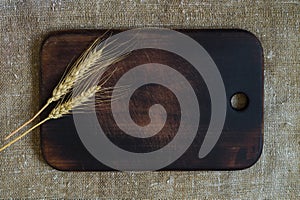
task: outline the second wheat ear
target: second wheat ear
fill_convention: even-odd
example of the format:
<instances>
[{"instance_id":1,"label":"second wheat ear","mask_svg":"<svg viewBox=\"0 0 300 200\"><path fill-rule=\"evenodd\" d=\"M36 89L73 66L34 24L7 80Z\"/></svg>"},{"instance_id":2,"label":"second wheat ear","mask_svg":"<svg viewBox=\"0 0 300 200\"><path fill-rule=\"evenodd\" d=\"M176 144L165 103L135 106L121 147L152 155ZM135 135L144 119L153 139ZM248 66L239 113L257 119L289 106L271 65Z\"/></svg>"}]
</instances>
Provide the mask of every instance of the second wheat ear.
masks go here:
<instances>
[{"instance_id":1,"label":"second wheat ear","mask_svg":"<svg viewBox=\"0 0 300 200\"><path fill-rule=\"evenodd\" d=\"M56 119L68 114L75 109L86 103L90 101L90 98L94 96L95 93L104 91L107 89L102 87L104 85L102 84L95 86L89 88L89 83L88 79L93 79L98 76L109 66L123 59L125 55L121 52L111 52L117 49L117 47L112 47L114 41L106 42L101 42L101 38L97 38L93 43L74 63L71 67L69 71L61 80L52 92L52 96L48 99L45 105L30 119L14 131L9 134L5 139L6 140L10 138L14 135L19 131L29 124L41 114L50 104L59 100L68 99L68 100L59 102L55 108L51 112L48 117L43 120L7 144L0 148L0 152L2 151L16 142L33 130L42 124L51 119ZM80 93L74 97L73 96L69 99L65 98L70 92L73 88L75 83L84 82ZM110 76L106 77L107 80ZM102 81L106 82L106 80L102 80Z\"/></svg>"}]
</instances>

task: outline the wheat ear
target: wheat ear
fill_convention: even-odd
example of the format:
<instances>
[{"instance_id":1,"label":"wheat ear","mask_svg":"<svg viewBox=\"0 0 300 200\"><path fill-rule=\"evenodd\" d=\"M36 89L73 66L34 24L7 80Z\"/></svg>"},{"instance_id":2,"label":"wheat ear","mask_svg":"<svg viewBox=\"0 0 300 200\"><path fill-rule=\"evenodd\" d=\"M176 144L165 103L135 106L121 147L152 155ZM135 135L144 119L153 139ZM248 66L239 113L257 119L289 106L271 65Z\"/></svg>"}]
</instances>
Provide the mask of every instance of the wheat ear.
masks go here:
<instances>
[{"instance_id":1,"label":"wheat ear","mask_svg":"<svg viewBox=\"0 0 300 200\"><path fill-rule=\"evenodd\" d=\"M103 61L105 60L107 55L103 55L104 50L109 44L105 44L99 49L96 48L100 41L101 37L98 37L93 43L79 58L72 66L71 69L55 88L52 93L52 97L49 98L44 106L30 119L18 128L12 132L6 137L5 136L5 140L9 139L11 137L30 123L35 119L53 102L57 101L70 92L75 82L76 81L80 80L86 77L89 71L93 72L92 71L94 66L100 63L99 62L99 61ZM107 52L104 54L108 54Z\"/></svg>"},{"instance_id":2,"label":"wheat ear","mask_svg":"<svg viewBox=\"0 0 300 200\"><path fill-rule=\"evenodd\" d=\"M77 96L69 99L69 100L63 103L59 103L50 113L47 118L46 118L25 132L13 140L2 147L0 148L0 152L4 150L25 136L33 130L41 125L47 121L53 119L57 119L62 117L71 113L71 111L82 105L83 105L90 100L93 95L98 92L101 92L102 88L101 86L94 86Z\"/></svg>"}]
</instances>

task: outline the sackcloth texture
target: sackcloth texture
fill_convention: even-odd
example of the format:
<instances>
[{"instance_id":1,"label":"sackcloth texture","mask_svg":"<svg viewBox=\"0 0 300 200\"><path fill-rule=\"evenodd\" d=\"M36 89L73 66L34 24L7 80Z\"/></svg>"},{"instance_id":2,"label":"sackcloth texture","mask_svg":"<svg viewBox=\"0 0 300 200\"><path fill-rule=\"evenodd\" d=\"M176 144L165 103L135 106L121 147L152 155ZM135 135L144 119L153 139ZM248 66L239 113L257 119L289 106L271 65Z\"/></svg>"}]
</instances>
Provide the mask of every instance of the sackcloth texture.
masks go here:
<instances>
[{"instance_id":1,"label":"sackcloth texture","mask_svg":"<svg viewBox=\"0 0 300 200\"><path fill-rule=\"evenodd\" d=\"M187 28L195 29L210 28L236 28L248 30L256 35L263 44L265 68L264 133L264 148L260 160L251 168L240 171L211 171L175 172L60 172L47 165L41 154L39 130L34 131L15 145L0 154L0 198L77 198L92 199L96 198L175 199L300 199L299 163L300 155L300 46L300 2L296 0L219 0L189 1L169 0L91 1L78 0L74 1L2 0L0 4L0 115L0 138L3 142L4 136L35 113L39 107L39 75L40 65L39 56L41 44L46 35L51 31L71 29L94 29L148 27Z\"/></svg>"}]
</instances>

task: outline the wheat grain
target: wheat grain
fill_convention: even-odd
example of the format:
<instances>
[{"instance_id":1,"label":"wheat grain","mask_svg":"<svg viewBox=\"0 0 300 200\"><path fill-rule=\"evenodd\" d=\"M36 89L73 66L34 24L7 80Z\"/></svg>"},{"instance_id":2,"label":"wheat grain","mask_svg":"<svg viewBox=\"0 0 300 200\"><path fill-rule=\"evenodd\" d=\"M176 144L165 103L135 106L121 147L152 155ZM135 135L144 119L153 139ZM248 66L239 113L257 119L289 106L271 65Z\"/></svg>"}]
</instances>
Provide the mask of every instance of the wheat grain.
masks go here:
<instances>
[{"instance_id":1,"label":"wheat grain","mask_svg":"<svg viewBox=\"0 0 300 200\"><path fill-rule=\"evenodd\" d=\"M82 79L82 78L86 76L86 72L90 71L92 67L94 67L98 60L101 59L104 47L98 50L95 48L97 43L98 43L98 38L83 54L75 63L68 74L62 80L55 88L52 93L52 97L48 99L48 102L52 102L56 101L60 99L65 95L70 92L75 82Z\"/></svg>"},{"instance_id":2,"label":"wheat grain","mask_svg":"<svg viewBox=\"0 0 300 200\"><path fill-rule=\"evenodd\" d=\"M7 144L0 148L0 152L13 144L42 124L51 119L56 119L75 111L76 113L76 108L91 102L91 97L96 93L101 93L105 97L101 99L96 97L94 106L102 102L106 102L112 99L108 96L105 96L109 88L103 88L104 85L114 72L114 71L108 76L104 77L100 80L100 84L96 84L96 86L90 86L96 83L92 81L98 81L98 77L102 74L104 69L113 64L123 59L128 54L124 54L130 46L129 44L127 48L122 51L116 51L118 47L114 46L108 50L105 49L115 41L98 45L100 40L99 37L79 58L72 66L69 72L63 78L55 88L52 93L52 95L47 101L45 105L30 119L17 129L8 135L5 139L6 140L30 123L37 117L52 103L56 101L61 100L46 118ZM65 102L66 97L74 87L74 84L79 82L81 87L77 93L67 100Z\"/></svg>"},{"instance_id":3,"label":"wheat grain","mask_svg":"<svg viewBox=\"0 0 300 200\"><path fill-rule=\"evenodd\" d=\"M101 91L101 87L99 86L92 86L92 87L88 89L79 95L70 99L69 100L65 102L60 104L52 110L48 117L48 118L52 119L56 119L61 117L64 115L70 114L70 111L75 109L75 108L79 106L84 105L85 102L90 101L91 97L96 93Z\"/></svg>"},{"instance_id":4,"label":"wheat grain","mask_svg":"<svg viewBox=\"0 0 300 200\"><path fill-rule=\"evenodd\" d=\"M53 102L57 101L62 98L71 91L75 82L82 80L92 74L97 70L103 69L111 64L120 60L120 58L115 58L114 55L110 55L109 52L105 52L105 50L109 45L113 44L113 41L107 44L105 43L99 48L97 48L98 43L99 44L101 37L98 37L93 43L78 59L72 66L70 70L66 75L59 83L55 88L52 93L52 97L49 98L44 106L30 119L18 128L9 134L5 139L6 140L11 137L30 123L35 119ZM99 66L101 67L94 67Z\"/></svg>"}]
</instances>

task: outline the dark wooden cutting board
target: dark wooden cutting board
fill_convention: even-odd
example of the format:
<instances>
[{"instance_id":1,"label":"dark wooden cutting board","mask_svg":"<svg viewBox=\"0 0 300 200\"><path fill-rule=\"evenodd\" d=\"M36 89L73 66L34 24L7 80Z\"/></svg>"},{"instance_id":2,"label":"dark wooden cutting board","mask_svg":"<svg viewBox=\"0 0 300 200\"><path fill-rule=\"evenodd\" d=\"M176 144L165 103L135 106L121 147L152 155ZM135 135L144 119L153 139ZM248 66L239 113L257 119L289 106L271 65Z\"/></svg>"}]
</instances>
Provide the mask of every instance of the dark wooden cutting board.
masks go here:
<instances>
[{"instance_id":1,"label":"dark wooden cutting board","mask_svg":"<svg viewBox=\"0 0 300 200\"><path fill-rule=\"evenodd\" d=\"M222 76L225 86L227 101L227 110L225 124L221 136L213 149L205 158L199 159L197 154L205 136L211 116L211 106L209 93L204 81L189 62L169 52L161 50L147 49L135 51L119 63L115 64L118 69L106 84L108 86L114 86L118 79L131 68L149 62L161 63L170 66L185 76L192 86L198 98L201 114L198 133L192 144L184 154L176 161L160 170L231 170L242 169L252 166L258 159L262 151L263 141L263 52L259 42L254 35L242 30L178 30L194 39L204 47L216 64ZM161 104L166 110L168 114L166 125L158 134L149 138L135 138L121 133L114 121L109 104L98 105L99 112L97 116L100 124L108 137L113 143L123 149L133 152L148 152L156 150L167 144L175 136L180 120L180 113L179 104L173 93L160 85L151 84L141 87L132 98L128 107L132 118L138 125L144 125L150 122L147 111L150 106L157 103ZM41 126L41 147L46 162L57 169L71 171L105 171L113 169L103 164L93 157L85 147L77 134L72 115L68 115L63 118L49 121ZM44 104L59 81L69 63L73 62L96 38L103 34L107 30L70 30L50 33L44 42L41 49L40 92L41 104ZM238 92L243 92L248 96L249 104L244 110L233 109L230 103L232 96ZM50 113L51 107L43 113L42 118L46 117ZM119 30L110 30L112 34L119 33Z\"/></svg>"}]
</instances>

